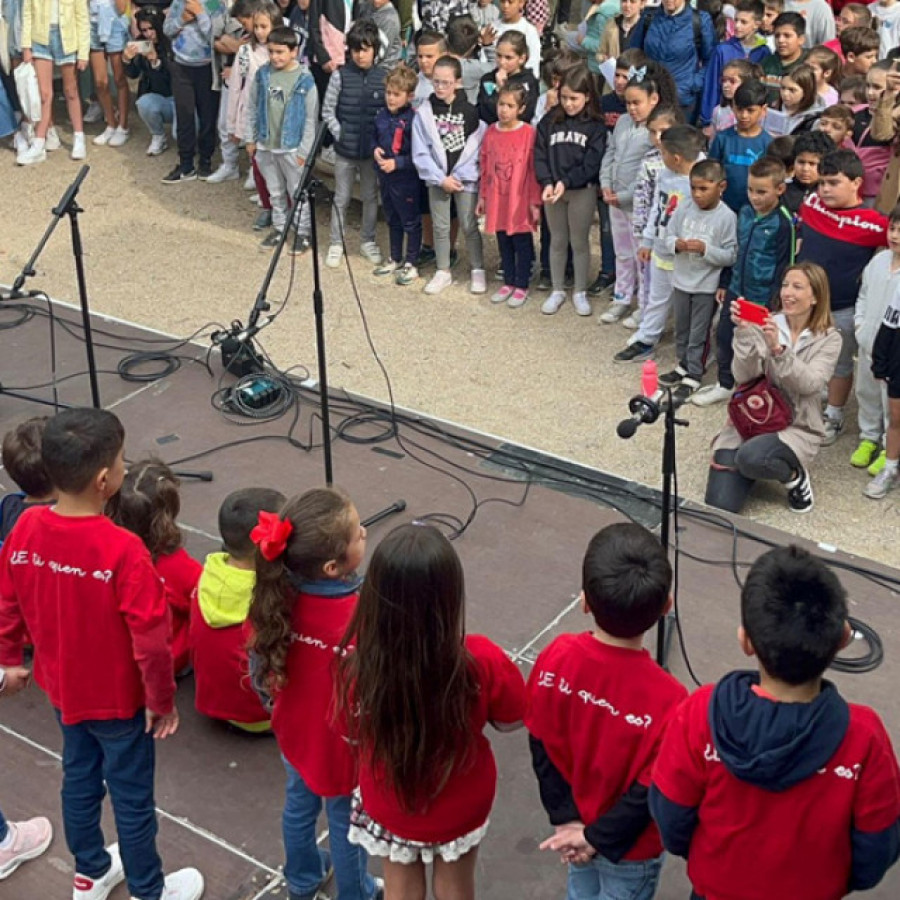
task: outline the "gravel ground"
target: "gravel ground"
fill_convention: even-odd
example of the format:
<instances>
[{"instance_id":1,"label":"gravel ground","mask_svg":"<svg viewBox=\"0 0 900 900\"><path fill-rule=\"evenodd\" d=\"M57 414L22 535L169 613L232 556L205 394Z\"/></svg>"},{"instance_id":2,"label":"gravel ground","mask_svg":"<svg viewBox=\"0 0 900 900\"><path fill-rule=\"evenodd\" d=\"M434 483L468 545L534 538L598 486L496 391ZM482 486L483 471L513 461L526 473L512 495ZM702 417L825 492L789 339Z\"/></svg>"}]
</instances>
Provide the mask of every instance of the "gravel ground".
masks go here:
<instances>
[{"instance_id":1,"label":"gravel ground","mask_svg":"<svg viewBox=\"0 0 900 900\"><path fill-rule=\"evenodd\" d=\"M366 341L360 310L364 310L374 344L390 376L396 403L651 485L660 484L661 427L643 427L631 442L618 439L614 427L627 413L627 400L640 389L640 366L613 364L612 355L623 346L628 334L620 325L600 326L596 317L578 318L569 302L552 318L539 313L543 295L535 292L523 309L513 310L467 292L465 256L454 273L460 282L436 298L422 294L422 283L403 288L371 276L372 266L358 255L357 211L353 211L347 238L350 270L322 268L330 384L383 400L387 398L386 384ZM131 141L122 148L94 148L89 140L102 126L87 126L90 172L80 196L87 280L93 309L182 336L210 321L247 317L270 259L250 227L258 211L239 182L166 186L159 180L177 161L173 149L154 159L145 155L148 136L136 120ZM857 438L853 408L845 435L820 454L812 473L817 502L811 515L797 516L787 509L783 490L776 485L760 488L745 512L750 519L894 565L900 538L900 494L877 503L861 495L868 476L848 466ZM0 152L0 281L10 283L32 251L64 189L79 167L67 157L70 132L61 124L64 146L41 165L18 168L9 149ZM316 371L310 255L296 259L295 276L289 292L290 259L284 256L268 296L276 306L288 295L285 312L260 338L281 366L304 365ZM691 424L677 433L681 494L702 501L711 441L724 419L724 409L686 406L682 414ZM45 251L32 284L63 300L78 301L66 226L62 226ZM658 354L660 372L674 367L674 350L669 336ZM494 239L485 237L490 293L497 254ZM321 201L318 231L326 244L329 207ZM381 225L378 239L385 250L388 238Z\"/></svg>"}]
</instances>

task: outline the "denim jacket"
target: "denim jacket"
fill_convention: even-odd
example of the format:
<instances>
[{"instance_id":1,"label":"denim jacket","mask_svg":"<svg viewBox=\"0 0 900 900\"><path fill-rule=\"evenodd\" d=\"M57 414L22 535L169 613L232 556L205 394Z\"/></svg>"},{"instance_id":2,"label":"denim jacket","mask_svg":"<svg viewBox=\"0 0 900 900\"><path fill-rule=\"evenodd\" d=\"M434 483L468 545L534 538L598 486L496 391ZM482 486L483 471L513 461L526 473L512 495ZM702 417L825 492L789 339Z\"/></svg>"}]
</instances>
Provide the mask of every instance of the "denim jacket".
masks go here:
<instances>
[{"instance_id":1,"label":"denim jacket","mask_svg":"<svg viewBox=\"0 0 900 900\"><path fill-rule=\"evenodd\" d=\"M316 86L308 69L300 65L292 95L286 102L281 139L281 146L273 149L295 149L300 147L305 127L307 95ZM257 143L268 146L268 96L271 77L271 66L267 64L258 69L255 78L250 103L248 129L248 136Z\"/></svg>"}]
</instances>

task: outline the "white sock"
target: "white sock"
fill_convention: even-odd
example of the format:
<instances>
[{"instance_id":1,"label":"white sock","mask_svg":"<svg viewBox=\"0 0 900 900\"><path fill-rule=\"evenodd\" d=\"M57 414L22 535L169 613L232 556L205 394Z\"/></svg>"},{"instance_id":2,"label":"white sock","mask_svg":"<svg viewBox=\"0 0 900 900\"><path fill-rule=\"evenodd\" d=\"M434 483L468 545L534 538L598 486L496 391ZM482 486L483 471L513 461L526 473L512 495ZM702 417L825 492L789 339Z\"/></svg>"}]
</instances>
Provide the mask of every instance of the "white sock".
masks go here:
<instances>
[{"instance_id":1,"label":"white sock","mask_svg":"<svg viewBox=\"0 0 900 900\"><path fill-rule=\"evenodd\" d=\"M898 464L900 464L900 460L896 459L892 460L886 458L884 467L884 471L890 474L898 472Z\"/></svg>"},{"instance_id":2,"label":"white sock","mask_svg":"<svg viewBox=\"0 0 900 900\"><path fill-rule=\"evenodd\" d=\"M844 417L843 407L835 406L829 404L826 406L825 415L826 417L836 421L842 422Z\"/></svg>"},{"instance_id":3,"label":"white sock","mask_svg":"<svg viewBox=\"0 0 900 900\"><path fill-rule=\"evenodd\" d=\"M10 849L15 838L15 827L12 823L8 823L8 831L6 836L0 843L0 850L5 850Z\"/></svg>"},{"instance_id":4,"label":"white sock","mask_svg":"<svg viewBox=\"0 0 900 900\"><path fill-rule=\"evenodd\" d=\"M84 132L82 131L75 131L77 132L73 132L73 138L77 140L83 140L84 138Z\"/></svg>"},{"instance_id":5,"label":"white sock","mask_svg":"<svg viewBox=\"0 0 900 900\"><path fill-rule=\"evenodd\" d=\"M40 150L44 149L45 143L45 138L38 138L36 137L33 142L32 146L36 149Z\"/></svg>"}]
</instances>

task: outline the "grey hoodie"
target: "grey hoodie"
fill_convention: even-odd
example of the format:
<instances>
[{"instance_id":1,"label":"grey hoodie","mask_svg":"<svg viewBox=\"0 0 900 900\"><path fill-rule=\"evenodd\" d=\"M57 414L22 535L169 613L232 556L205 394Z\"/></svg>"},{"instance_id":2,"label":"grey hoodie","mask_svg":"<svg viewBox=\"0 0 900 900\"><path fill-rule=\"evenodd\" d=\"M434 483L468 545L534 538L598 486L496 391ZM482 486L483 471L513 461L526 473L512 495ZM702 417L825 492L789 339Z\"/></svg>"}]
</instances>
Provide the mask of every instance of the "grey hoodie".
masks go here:
<instances>
[{"instance_id":1,"label":"grey hoodie","mask_svg":"<svg viewBox=\"0 0 900 900\"><path fill-rule=\"evenodd\" d=\"M627 212L633 208L633 194L644 155L652 148L649 133L645 125L636 125L627 113L620 116L608 141L601 167L600 179L601 188L610 189L617 194L620 208Z\"/></svg>"}]
</instances>

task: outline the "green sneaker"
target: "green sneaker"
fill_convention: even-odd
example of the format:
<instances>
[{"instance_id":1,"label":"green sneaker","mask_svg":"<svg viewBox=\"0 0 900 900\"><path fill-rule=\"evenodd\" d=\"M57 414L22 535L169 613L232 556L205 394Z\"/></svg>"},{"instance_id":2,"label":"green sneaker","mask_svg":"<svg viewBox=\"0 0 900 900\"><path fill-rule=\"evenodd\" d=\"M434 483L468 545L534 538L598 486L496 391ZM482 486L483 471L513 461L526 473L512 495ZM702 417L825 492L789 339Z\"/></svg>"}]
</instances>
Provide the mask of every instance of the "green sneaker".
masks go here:
<instances>
[{"instance_id":1,"label":"green sneaker","mask_svg":"<svg viewBox=\"0 0 900 900\"><path fill-rule=\"evenodd\" d=\"M886 460L886 451L882 450L875 460L869 465L867 470L869 475L874 476L878 475L884 468Z\"/></svg>"},{"instance_id":2,"label":"green sneaker","mask_svg":"<svg viewBox=\"0 0 900 900\"><path fill-rule=\"evenodd\" d=\"M868 439L863 439L849 459L851 466L858 468L866 468L872 464L878 454L878 444Z\"/></svg>"}]
</instances>

